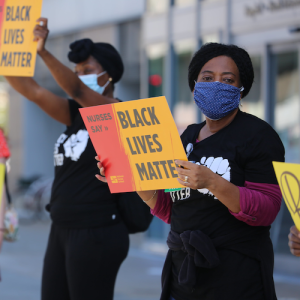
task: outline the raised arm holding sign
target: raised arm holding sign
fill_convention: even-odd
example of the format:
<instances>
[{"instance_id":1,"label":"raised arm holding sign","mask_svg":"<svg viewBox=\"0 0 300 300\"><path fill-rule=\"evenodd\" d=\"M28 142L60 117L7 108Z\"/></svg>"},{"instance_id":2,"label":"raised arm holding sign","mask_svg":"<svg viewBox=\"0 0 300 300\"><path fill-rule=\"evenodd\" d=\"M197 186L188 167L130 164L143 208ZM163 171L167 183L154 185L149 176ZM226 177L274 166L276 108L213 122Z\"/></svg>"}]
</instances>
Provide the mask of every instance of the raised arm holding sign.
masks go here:
<instances>
[{"instance_id":1,"label":"raised arm holding sign","mask_svg":"<svg viewBox=\"0 0 300 300\"><path fill-rule=\"evenodd\" d=\"M87 56L85 60L78 63L75 69L75 73L54 57L50 52L46 50L45 46L49 31L48 28L48 20L45 18L40 18L34 21L39 23L32 28L33 32L32 40L34 43L38 53L49 69L54 78L64 91L82 107L119 102L113 96L113 83L116 80L110 74L106 73L99 77L96 83L102 86L109 82L111 83L106 86L105 92L101 94L91 89L79 79L78 75L85 75L94 73L100 74L105 71L93 56ZM68 102L65 98L58 96L38 85L35 80L29 77L25 77L5 76L11 86L29 100L35 103L50 116L56 120L66 125L71 124ZM80 42L74 45L80 48ZM92 43L89 39L86 43ZM119 76L117 73L113 75Z\"/></svg>"},{"instance_id":2,"label":"raised arm holding sign","mask_svg":"<svg viewBox=\"0 0 300 300\"><path fill-rule=\"evenodd\" d=\"M128 229L122 221L117 204L120 198L120 194L111 194L106 184L101 184L93 178L97 170L94 160L95 153L87 131L79 113L79 108L95 105L114 103L120 101L114 98L114 84L121 79L124 67L120 55L112 45L105 43L95 43L89 39L83 39L75 42L70 45L69 59L76 64L74 72L62 64L44 47L48 34L47 19L42 18L36 19L33 37L35 47L56 81L72 99L66 99L56 95L40 86L31 77L6 77L7 81L22 95L36 104L53 118L67 126L65 130L58 138L54 146L54 155L55 175L50 204L46 206L50 212L53 223L44 261L42 288L42 300L50 300L62 298L71 298L75 294L81 299L91 299L96 295L100 295L104 299L112 299L115 280L121 263L126 257L128 250ZM126 195L139 203L143 204L136 193ZM67 227L68 235L63 236Z\"/></svg>"}]
</instances>

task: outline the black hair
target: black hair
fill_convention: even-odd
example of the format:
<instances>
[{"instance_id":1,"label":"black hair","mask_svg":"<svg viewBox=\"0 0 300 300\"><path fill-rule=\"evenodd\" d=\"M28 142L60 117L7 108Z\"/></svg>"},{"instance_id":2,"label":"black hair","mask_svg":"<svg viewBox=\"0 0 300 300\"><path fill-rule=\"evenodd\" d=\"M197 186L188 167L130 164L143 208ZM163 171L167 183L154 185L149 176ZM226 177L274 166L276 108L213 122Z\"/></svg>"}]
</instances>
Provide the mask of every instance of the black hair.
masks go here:
<instances>
[{"instance_id":1,"label":"black hair","mask_svg":"<svg viewBox=\"0 0 300 300\"><path fill-rule=\"evenodd\" d=\"M122 76L124 71L124 67L121 56L115 48L111 44L105 43L95 43L90 39L81 39L70 44L70 48L71 50L68 55L69 60L74 63L79 63L84 61L90 56L94 57L108 74L112 79L112 85L120 80Z\"/></svg>"},{"instance_id":2,"label":"black hair","mask_svg":"<svg viewBox=\"0 0 300 300\"><path fill-rule=\"evenodd\" d=\"M207 43L200 48L194 55L190 63L188 70L188 80L191 91L193 91L195 84L195 80L197 81L198 76L203 66L210 60L216 57L221 56L227 56L233 59L238 68L241 83L244 88L244 90L242 95L243 99L249 92L252 86L254 79L254 72L252 62L250 57L248 53L243 49L235 45L228 45L217 43Z\"/></svg>"}]
</instances>

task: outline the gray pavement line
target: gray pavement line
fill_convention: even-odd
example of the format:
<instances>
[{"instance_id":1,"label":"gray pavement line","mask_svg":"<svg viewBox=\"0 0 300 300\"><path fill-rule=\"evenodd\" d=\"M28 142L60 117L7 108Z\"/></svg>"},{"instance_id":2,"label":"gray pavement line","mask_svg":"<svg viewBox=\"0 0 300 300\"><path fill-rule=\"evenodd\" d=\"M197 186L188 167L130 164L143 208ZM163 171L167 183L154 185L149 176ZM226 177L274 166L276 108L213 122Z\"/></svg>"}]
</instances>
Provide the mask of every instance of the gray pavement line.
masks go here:
<instances>
[{"instance_id":1,"label":"gray pavement line","mask_svg":"<svg viewBox=\"0 0 300 300\"><path fill-rule=\"evenodd\" d=\"M164 263L166 256L164 255L154 254L151 252L134 248L130 248L128 255L128 256L133 257L137 257L145 259L152 260Z\"/></svg>"},{"instance_id":2,"label":"gray pavement line","mask_svg":"<svg viewBox=\"0 0 300 300\"><path fill-rule=\"evenodd\" d=\"M274 276L274 281L278 283L280 282L283 283L288 283L294 285L299 285L300 283L300 277L298 276L287 275L278 273L274 273L273 278Z\"/></svg>"}]
</instances>

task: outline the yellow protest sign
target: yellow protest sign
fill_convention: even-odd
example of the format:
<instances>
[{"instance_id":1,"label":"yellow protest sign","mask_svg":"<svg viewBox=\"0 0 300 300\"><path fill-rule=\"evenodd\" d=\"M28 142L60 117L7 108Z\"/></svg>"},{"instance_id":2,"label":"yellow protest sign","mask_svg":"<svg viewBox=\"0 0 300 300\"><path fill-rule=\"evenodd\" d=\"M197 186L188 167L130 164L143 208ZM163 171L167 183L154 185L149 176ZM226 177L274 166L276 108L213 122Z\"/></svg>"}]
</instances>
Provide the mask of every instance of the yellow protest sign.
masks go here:
<instances>
[{"instance_id":1,"label":"yellow protest sign","mask_svg":"<svg viewBox=\"0 0 300 300\"><path fill-rule=\"evenodd\" d=\"M0 207L1 209L1 205L3 200L3 190L5 175L5 164L0 164Z\"/></svg>"},{"instance_id":2,"label":"yellow protest sign","mask_svg":"<svg viewBox=\"0 0 300 300\"><path fill-rule=\"evenodd\" d=\"M152 98L84 108L80 109L80 112L90 136L92 142L105 168L105 174L107 178L111 193L161 189L184 188L177 180L178 176L174 160L177 159L187 160L183 146L167 102L165 97Z\"/></svg>"},{"instance_id":3,"label":"yellow protest sign","mask_svg":"<svg viewBox=\"0 0 300 300\"><path fill-rule=\"evenodd\" d=\"M36 20L41 16L42 0L0 0L0 75L11 76L33 76L34 72L37 52L36 49L36 43L32 40L34 39L33 30L36 24Z\"/></svg>"},{"instance_id":4,"label":"yellow protest sign","mask_svg":"<svg viewBox=\"0 0 300 300\"><path fill-rule=\"evenodd\" d=\"M298 164L287 163L277 162L273 162L273 164L278 182L285 202L288 209L296 226L300 231L300 165Z\"/></svg>"}]
</instances>

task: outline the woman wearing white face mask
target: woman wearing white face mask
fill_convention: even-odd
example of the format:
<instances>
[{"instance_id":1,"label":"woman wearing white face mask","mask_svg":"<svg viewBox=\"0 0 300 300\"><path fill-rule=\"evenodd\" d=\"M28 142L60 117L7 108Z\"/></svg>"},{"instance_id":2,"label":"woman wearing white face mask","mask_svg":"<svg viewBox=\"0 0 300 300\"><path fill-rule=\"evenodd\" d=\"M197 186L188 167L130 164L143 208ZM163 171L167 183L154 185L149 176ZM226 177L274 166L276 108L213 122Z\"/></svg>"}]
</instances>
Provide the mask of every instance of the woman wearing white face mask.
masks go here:
<instances>
[{"instance_id":1,"label":"woman wearing white face mask","mask_svg":"<svg viewBox=\"0 0 300 300\"><path fill-rule=\"evenodd\" d=\"M97 169L94 163L95 152L79 112L77 108L119 102L113 97L114 83L119 81L123 73L123 64L120 56L112 45L104 43L94 43L89 39L85 39L71 43L70 48L69 59L76 64L74 73L63 65L45 49L45 44L48 33L47 24L47 19L41 18L37 22L43 22L43 26L37 25L34 30L38 53L48 67L54 78L61 87L73 100L66 99L56 95L38 85L32 78L20 77L10 77L6 78L13 88L26 98L35 103L51 117L67 126L66 131L60 135L55 145L54 155L55 175L52 191L51 201L48 207L53 222L45 257L44 264L42 286L42 300L71 300L94 299L113 300L113 291L117 272L128 251L129 243L127 229L120 219L116 203L118 195L111 194L106 184L99 185L98 181L93 179Z\"/></svg>"}]
</instances>

